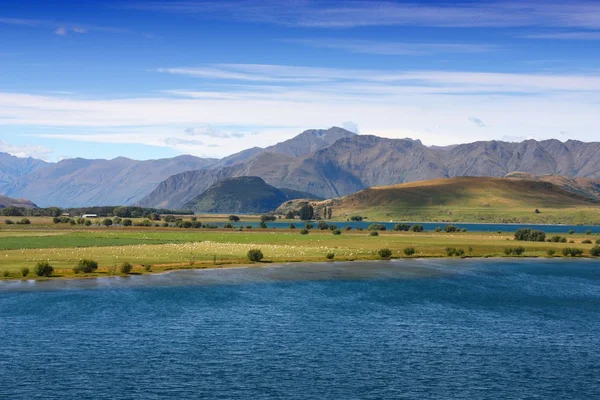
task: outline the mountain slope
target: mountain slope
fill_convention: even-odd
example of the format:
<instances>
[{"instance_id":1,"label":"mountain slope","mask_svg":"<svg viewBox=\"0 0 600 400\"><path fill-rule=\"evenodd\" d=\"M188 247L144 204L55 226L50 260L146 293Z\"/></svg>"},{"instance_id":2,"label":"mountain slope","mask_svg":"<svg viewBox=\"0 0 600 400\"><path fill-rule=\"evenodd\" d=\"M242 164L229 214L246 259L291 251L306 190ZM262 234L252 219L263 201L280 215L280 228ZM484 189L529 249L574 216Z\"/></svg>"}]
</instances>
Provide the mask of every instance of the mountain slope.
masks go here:
<instances>
[{"instance_id":1,"label":"mountain slope","mask_svg":"<svg viewBox=\"0 0 600 400\"><path fill-rule=\"evenodd\" d=\"M0 153L0 193L4 193L6 187L12 184L22 177L49 164L46 162L32 158L19 158L6 153Z\"/></svg>"},{"instance_id":2,"label":"mountain slope","mask_svg":"<svg viewBox=\"0 0 600 400\"><path fill-rule=\"evenodd\" d=\"M184 208L193 210L197 212L226 213L258 213L267 212L275 209L283 202L297 198L309 198L314 197L309 194L288 190L281 190L265 183L261 178L249 176L244 177L232 178L221 180L213 185L199 196L184 205Z\"/></svg>"},{"instance_id":3,"label":"mountain slope","mask_svg":"<svg viewBox=\"0 0 600 400\"><path fill-rule=\"evenodd\" d=\"M4 188L4 194L13 197L24 197L30 199L41 206L52 206L71 207L97 205L123 205L132 204L156 187L159 183L170 176L185 171L209 167L215 161L189 156L180 156L169 159L138 161L121 157L110 160L88 160L79 158L63 160L55 164L49 164L22 177L17 181Z\"/></svg>"},{"instance_id":4,"label":"mountain slope","mask_svg":"<svg viewBox=\"0 0 600 400\"><path fill-rule=\"evenodd\" d=\"M297 157L328 147L340 139L356 136L356 134L342 128L335 127L326 130L320 129L313 129L307 130L292 138L283 142L278 143L265 149L266 152L285 154Z\"/></svg>"},{"instance_id":5,"label":"mountain slope","mask_svg":"<svg viewBox=\"0 0 600 400\"><path fill-rule=\"evenodd\" d=\"M36 204L28 200L24 199L16 199L3 196L0 196L0 209L13 206L15 207L24 208L37 208Z\"/></svg>"}]
</instances>

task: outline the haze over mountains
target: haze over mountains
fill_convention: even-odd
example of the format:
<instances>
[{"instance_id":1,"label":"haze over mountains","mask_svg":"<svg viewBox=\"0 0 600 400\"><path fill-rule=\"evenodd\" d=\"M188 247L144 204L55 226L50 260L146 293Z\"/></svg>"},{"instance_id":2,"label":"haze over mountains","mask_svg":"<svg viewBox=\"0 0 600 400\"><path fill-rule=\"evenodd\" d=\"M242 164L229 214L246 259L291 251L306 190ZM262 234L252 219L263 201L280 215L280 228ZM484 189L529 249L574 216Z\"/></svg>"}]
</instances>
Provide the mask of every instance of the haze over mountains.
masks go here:
<instances>
[{"instance_id":1,"label":"haze over mountains","mask_svg":"<svg viewBox=\"0 0 600 400\"><path fill-rule=\"evenodd\" d=\"M141 205L149 207L182 208L223 179L247 176L260 177L268 184L280 189L289 189L327 198L343 196L369 187L448 177L471 176L501 177L516 171L539 175L555 174L570 177L600 179L600 143L587 143L571 140L563 143L558 140L528 141L517 143L486 141L443 147L426 147L419 140L405 139L390 139L367 135L360 135L335 127L327 130L308 130L293 138L265 149L252 148L220 160L183 156L160 160L136 161L124 158L109 160L70 159L52 163L0 154L0 194L12 197L27 198L41 206Z\"/></svg>"}]
</instances>

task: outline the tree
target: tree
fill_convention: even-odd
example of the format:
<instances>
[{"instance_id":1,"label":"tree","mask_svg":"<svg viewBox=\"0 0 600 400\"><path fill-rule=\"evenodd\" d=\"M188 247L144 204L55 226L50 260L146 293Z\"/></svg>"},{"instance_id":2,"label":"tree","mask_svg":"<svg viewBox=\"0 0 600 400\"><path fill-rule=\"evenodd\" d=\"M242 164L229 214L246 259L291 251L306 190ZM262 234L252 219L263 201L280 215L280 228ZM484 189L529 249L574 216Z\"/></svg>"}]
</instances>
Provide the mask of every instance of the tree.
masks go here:
<instances>
[{"instance_id":1,"label":"tree","mask_svg":"<svg viewBox=\"0 0 600 400\"><path fill-rule=\"evenodd\" d=\"M117 207L113 209L113 215L117 217L126 218L130 218L132 217L131 210L129 207Z\"/></svg>"},{"instance_id":2,"label":"tree","mask_svg":"<svg viewBox=\"0 0 600 400\"><path fill-rule=\"evenodd\" d=\"M22 277L27 277L29 273L29 268L25 267L21 267L20 270L20 274L21 272Z\"/></svg>"},{"instance_id":3,"label":"tree","mask_svg":"<svg viewBox=\"0 0 600 400\"><path fill-rule=\"evenodd\" d=\"M393 229L396 231L407 231L410 229L410 225L406 224L395 224Z\"/></svg>"},{"instance_id":4,"label":"tree","mask_svg":"<svg viewBox=\"0 0 600 400\"><path fill-rule=\"evenodd\" d=\"M127 218L128 219L123 219L122 221L122 225L125 226L132 226L132 220Z\"/></svg>"},{"instance_id":5,"label":"tree","mask_svg":"<svg viewBox=\"0 0 600 400\"><path fill-rule=\"evenodd\" d=\"M331 219L332 217L332 207L329 207L327 210L327 219Z\"/></svg>"},{"instance_id":6,"label":"tree","mask_svg":"<svg viewBox=\"0 0 600 400\"><path fill-rule=\"evenodd\" d=\"M113 225L113 221L111 219L107 218L103 220L102 223L104 226L108 227L112 225Z\"/></svg>"},{"instance_id":7,"label":"tree","mask_svg":"<svg viewBox=\"0 0 600 400\"><path fill-rule=\"evenodd\" d=\"M424 228L422 224L414 224L410 229L411 231L416 232L423 232L424 230Z\"/></svg>"},{"instance_id":8,"label":"tree","mask_svg":"<svg viewBox=\"0 0 600 400\"><path fill-rule=\"evenodd\" d=\"M120 272L123 274L128 274L132 271L133 267L129 262L125 262L120 265Z\"/></svg>"},{"instance_id":9,"label":"tree","mask_svg":"<svg viewBox=\"0 0 600 400\"><path fill-rule=\"evenodd\" d=\"M311 204L305 204L300 208L299 213L298 213L301 220L305 221L312 220L314 216L314 210Z\"/></svg>"},{"instance_id":10,"label":"tree","mask_svg":"<svg viewBox=\"0 0 600 400\"><path fill-rule=\"evenodd\" d=\"M292 212L294 211L288 211L286 214L285 218L288 219L294 219L295 217L294 213Z\"/></svg>"},{"instance_id":11,"label":"tree","mask_svg":"<svg viewBox=\"0 0 600 400\"><path fill-rule=\"evenodd\" d=\"M326 253L326 257L329 261L330 260L334 259L335 255L335 254L331 252L327 252L329 253Z\"/></svg>"},{"instance_id":12,"label":"tree","mask_svg":"<svg viewBox=\"0 0 600 400\"><path fill-rule=\"evenodd\" d=\"M234 222L239 222L240 220L240 218L236 215L231 215L228 217L229 221Z\"/></svg>"},{"instance_id":13,"label":"tree","mask_svg":"<svg viewBox=\"0 0 600 400\"><path fill-rule=\"evenodd\" d=\"M247 254L247 258L252 262L260 262L263 258L264 257L262 251L259 249L250 249Z\"/></svg>"},{"instance_id":14,"label":"tree","mask_svg":"<svg viewBox=\"0 0 600 400\"><path fill-rule=\"evenodd\" d=\"M51 276L54 271L54 268L46 261L38 261L34 269L34 273L38 276L43 277L47 277Z\"/></svg>"},{"instance_id":15,"label":"tree","mask_svg":"<svg viewBox=\"0 0 600 400\"><path fill-rule=\"evenodd\" d=\"M409 247L404 249L403 248L403 252L406 256L410 256L414 254L415 253L415 249L413 247Z\"/></svg>"},{"instance_id":16,"label":"tree","mask_svg":"<svg viewBox=\"0 0 600 400\"><path fill-rule=\"evenodd\" d=\"M359 215L355 216L350 217L350 221L354 221L359 222L363 220L363 217Z\"/></svg>"},{"instance_id":17,"label":"tree","mask_svg":"<svg viewBox=\"0 0 600 400\"><path fill-rule=\"evenodd\" d=\"M309 230L305 228L304 228L299 232L303 235L305 235L309 234Z\"/></svg>"},{"instance_id":18,"label":"tree","mask_svg":"<svg viewBox=\"0 0 600 400\"><path fill-rule=\"evenodd\" d=\"M600 256L600 247L598 244L590 249L590 254L595 257Z\"/></svg>"},{"instance_id":19,"label":"tree","mask_svg":"<svg viewBox=\"0 0 600 400\"><path fill-rule=\"evenodd\" d=\"M265 215L261 215L260 219L264 224L264 222L275 221L276 219L277 218L273 215L263 214Z\"/></svg>"},{"instance_id":20,"label":"tree","mask_svg":"<svg viewBox=\"0 0 600 400\"><path fill-rule=\"evenodd\" d=\"M446 225L444 228L445 232L450 233L455 232L459 232L460 230L461 229L453 225Z\"/></svg>"},{"instance_id":21,"label":"tree","mask_svg":"<svg viewBox=\"0 0 600 400\"><path fill-rule=\"evenodd\" d=\"M86 273L90 273L96 271L98 268L98 264L96 261L89 259L82 259L78 261L77 267L80 272Z\"/></svg>"},{"instance_id":22,"label":"tree","mask_svg":"<svg viewBox=\"0 0 600 400\"><path fill-rule=\"evenodd\" d=\"M514 236L515 240L522 241L533 241L542 242L546 240L546 236L545 232L538 230L533 230L529 228L523 228L516 231Z\"/></svg>"}]
</instances>

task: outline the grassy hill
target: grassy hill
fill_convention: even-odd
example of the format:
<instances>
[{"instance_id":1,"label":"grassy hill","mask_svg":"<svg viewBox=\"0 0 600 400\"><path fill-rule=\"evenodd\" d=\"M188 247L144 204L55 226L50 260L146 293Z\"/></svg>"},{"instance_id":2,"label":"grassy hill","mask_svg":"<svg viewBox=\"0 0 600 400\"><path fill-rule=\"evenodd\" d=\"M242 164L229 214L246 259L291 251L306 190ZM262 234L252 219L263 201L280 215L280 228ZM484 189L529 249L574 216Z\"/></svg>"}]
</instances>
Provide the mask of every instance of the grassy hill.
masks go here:
<instances>
[{"instance_id":1,"label":"grassy hill","mask_svg":"<svg viewBox=\"0 0 600 400\"><path fill-rule=\"evenodd\" d=\"M369 188L342 198L313 203L314 207L319 210L330 206L333 210L333 219L346 219L353 215L360 215L371 220L386 221L390 220L407 221L474 222L554 223L600 223L600 200L590 191L579 192L568 190L570 186L562 187L558 184L542 180L522 179L518 177L504 178L472 177L440 179ZM294 206L289 202L282 206L288 208Z\"/></svg>"},{"instance_id":2,"label":"grassy hill","mask_svg":"<svg viewBox=\"0 0 600 400\"><path fill-rule=\"evenodd\" d=\"M315 197L309 194L288 189L279 189L265 183L261 178L255 177L239 177L237 178L225 179L214 184L206 191L184 206L187 209L191 209L197 212L218 213L261 213L270 211L276 208L282 203L291 199L300 198Z\"/></svg>"}]
</instances>

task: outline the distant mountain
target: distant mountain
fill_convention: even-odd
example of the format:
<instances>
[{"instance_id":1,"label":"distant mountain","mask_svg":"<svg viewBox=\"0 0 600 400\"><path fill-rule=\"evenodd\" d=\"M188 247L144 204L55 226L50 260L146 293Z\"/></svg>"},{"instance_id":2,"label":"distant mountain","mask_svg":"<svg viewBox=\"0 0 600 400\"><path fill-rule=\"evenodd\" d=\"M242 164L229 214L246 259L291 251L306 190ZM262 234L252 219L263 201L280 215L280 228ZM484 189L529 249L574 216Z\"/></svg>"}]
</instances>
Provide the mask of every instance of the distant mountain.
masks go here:
<instances>
[{"instance_id":1,"label":"distant mountain","mask_svg":"<svg viewBox=\"0 0 600 400\"><path fill-rule=\"evenodd\" d=\"M299 198L315 198L311 194L285 189L278 189L265 183L261 178L249 176L244 177L232 178L222 180L214 184L207 190L191 201L184 205L184 209L191 209L197 212L222 213L261 213L273 210L286 201Z\"/></svg>"},{"instance_id":2,"label":"distant mountain","mask_svg":"<svg viewBox=\"0 0 600 400\"><path fill-rule=\"evenodd\" d=\"M189 170L196 170L209 167L217 160L203 159L187 155L168 159L137 161L122 157L109 160L66 159L57 163L47 164L36 169L5 186L2 191L6 196L28 198L43 207L50 206L73 207L99 205L131 205L148 193L162 181L170 176Z\"/></svg>"},{"instance_id":3,"label":"distant mountain","mask_svg":"<svg viewBox=\"0 0 600 400\"><path fill-rule=\"evenodd\" d=\"M13 206L13 207L26 208L37 208L37 205L30 201L25 199L15 199L3 196L0 196L0 209Z\"/></svg>"},{"instance_id":4,"label":"distant mountain","mask_svg":"<svg viewBox=\"0 0 600 400\"><path fill-rule=\"evenodd\" d=\"M290 155L294 157L298 157L330 146L340 139L356 136L356 134L342 128L335 127L326 130L320 129L315 129L307 130L292 138L283 142L278 143L265 149L266 152L285 154Z\"/></svg>"},{"instance_id":5,"label":"distant mountain","mask_svg":"<svg viewBox=\"0 0 600 400\"><path fill-rule=\"evenodd\" d=\"M440 178L463 176L478 176L501 177L518 170L539 175L556 174L574 178L600 179L600 143L586 143L570 140L564 143L557 140L534 141L530 140L519 143L512 143L496 141L480 142L443 147L426 147L419 140L403 139L390 139L367 135L356 135L350 133L329 146L298 157L283 154L279 157L266 150L246 161L230 167L170 177L140 203L145 206L180 205L200 194L211 185L221 179L240 176L259 176L269 184L279 188L284 187L311 193L324 198L340 197L369 187Z\"/></svg>"},{"instance_id":6,"label":"distant mountain","mask_svg":"<svg viewBox=\"0 0 600 400\"><path fill-rule=\"evenodd\" d=\"M0 193L4 193L6 187L14 183L22 177L49 164L46 162L32 158L19 158L6 153L0 153Z\"/></svg>"}]
</instances>

